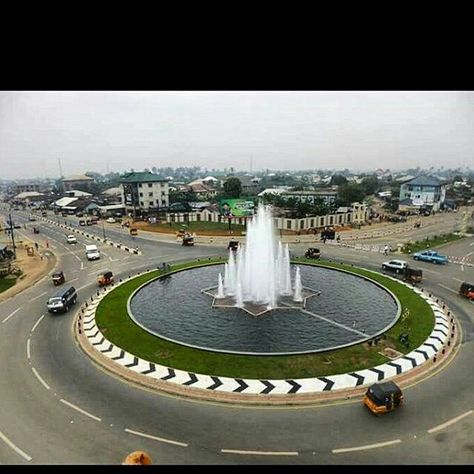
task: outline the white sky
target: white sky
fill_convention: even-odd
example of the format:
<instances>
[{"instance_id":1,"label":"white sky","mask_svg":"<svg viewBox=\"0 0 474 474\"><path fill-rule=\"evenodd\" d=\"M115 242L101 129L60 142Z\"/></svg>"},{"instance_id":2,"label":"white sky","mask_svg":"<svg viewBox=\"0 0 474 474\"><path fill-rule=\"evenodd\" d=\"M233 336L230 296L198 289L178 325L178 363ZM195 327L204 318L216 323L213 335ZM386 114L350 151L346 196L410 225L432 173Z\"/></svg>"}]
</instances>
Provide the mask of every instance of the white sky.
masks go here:
<instances>
[{"instance_id":1,"label":"white sky","mask_svg":"<svg viewBox=\"0 0 474 474\"><path fill-rule=\"evenodd\" d=\"M267 92L263 91L225 92L145 92L79 91L17 92L2 91L0 95L0 178L58 177L58 161L60 157L64 176L92 170L97 172L135 170L156 166L199 166L213 168L249 169L252 155L254 169L332 169L373 170L380 167L394 170L410 167L474 167L474 92L310 92Z\"/></svg>"}]
</instances>

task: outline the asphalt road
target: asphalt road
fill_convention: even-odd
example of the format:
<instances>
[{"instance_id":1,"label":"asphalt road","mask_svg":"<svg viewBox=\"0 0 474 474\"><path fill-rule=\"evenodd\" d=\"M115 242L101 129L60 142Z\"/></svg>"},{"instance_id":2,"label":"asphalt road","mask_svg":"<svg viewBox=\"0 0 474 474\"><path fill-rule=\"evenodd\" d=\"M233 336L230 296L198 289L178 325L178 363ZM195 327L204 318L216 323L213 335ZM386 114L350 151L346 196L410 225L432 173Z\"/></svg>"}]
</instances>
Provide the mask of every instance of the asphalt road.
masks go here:
<instances>
[{"instance_id":1,"label":"asphalt road","mask_svg":"<svg viewBox=\"0 0 474 474\"><path fill-rule=\"evenodd\" d=\"M472 464L474 460L474 381L473 374L474 338L474 305L456 294L461 280L474 281L474 269L454 264L439 266L417 262L424 271L423 286L442 298L454 309L462 325L463 337L459 353L449 367L429 379L405 389L406 403L401 410L376 418L359 401L325 406L290 408L248 408L188 400L146 390L120 380L97 367L75 344L72 329L72 313L52 316L46 312L46 299L55 290L48 278L16 296L0 304L0 400L0 464L119 464L128 453L141 448L150 453L155 464L327 464L408 463ZM136 239L144 254L139 257L108 246L103 246L103 257L97 262L87 262L83 248L88 240L79 235L77 244L66 244L64 230L38 222L41 234L32 234L30 229L18 230L42 242L47 239L67 277L79 290L79 302L96 292L95 279L98 271L108 267L119 277L160 263L225 254L225 249L207 246L183 247L177 244ZM378 270L386 257L373 253L320 245L323 256ZM473 250L471 238L447 246L462 256ZM302 254L307 246L291 246L293 254ZM17 216L16 220L26 222L26 218ZM93 231L101 235L101 226Z\"/></svg>"}]
</instances>

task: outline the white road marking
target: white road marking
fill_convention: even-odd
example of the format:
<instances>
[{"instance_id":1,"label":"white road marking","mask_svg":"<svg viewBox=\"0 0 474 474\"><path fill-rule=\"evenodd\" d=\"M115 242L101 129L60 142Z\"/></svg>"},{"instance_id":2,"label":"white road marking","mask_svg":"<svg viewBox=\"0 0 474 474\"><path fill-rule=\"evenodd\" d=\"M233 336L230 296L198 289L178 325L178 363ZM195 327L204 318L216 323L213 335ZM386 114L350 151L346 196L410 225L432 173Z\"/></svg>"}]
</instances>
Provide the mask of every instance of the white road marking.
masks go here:
<instances>
[{"instance_id":1,"label":"white road marking","mask_svg":"<svg viewBox=\"0 0 474 474\"><path fill-rule=\"evenodd\" d=\"M283 452L261 451L251 451L239 450L225 449L221 449L222 454L223 453L233 454L254 455L277 456L298 456L299 452Z\"/></svg>"},{"instance_id":2,"label":"white road marking","mask_svg":"<svg viewBox=\"0 0 474 474\"><path fill-rule=\"evenodd\" d=\"M30 338L28 338L27 343L27 349L26 347L27 353L27 358L29 361L31 357L30 350Z\"/></svg>"},{"instance_id":3,"label":"white road marking","mask_svg":"<svg viewBox=\"0 0 474 474\"><path fill-rule=\"evenodd\" d=\"M32 459L31 457L19 448L12 442L0 431L0 439L1 439L11 448L21 456L28 461L31 461Z\"/></svg>"},{"instance_id":4,"label":"white road marking","mask_svg":"<svg viewBox=\"0 0 474 474\"><path fill-rule=\"evenodd\" d=\"M3 320L2 323L4 323L10 319L13 315L21 309L22 308L18 308L14 311Z\"/></svg>"},{"instance_id":5,"label":"white road marking","mask_svg":"<svg viewBox=\"0 0 474 474\"><path fill-rule=\"evenodd\" d=\"M461 265L461 271L465 272L464 271L464 267L465 266Z\"/></svg>"},{"instance_id":6,"label":"white road marking","mask_svg":"<svg viewBox=\"0 0 474 474\"><path fill-rule=\"evenodd\" d=\"M438 285L453 293L458 294L458 292L440 283L438 283Z\"/></svg>"},{"instance_id":7,"label":"white road marking","mask_svg":"<svg viewBox=\"0 0 474 474\"><path fill-rule=\"evenodd\" d=\"M32 370L35 375L42 385L48 390L50 389L50 388L47 383L43 380L37 371L33 366L32 369Z\"/></svg>"},{"instance_id":8,"label":"white road marking","mask_svg":"<svg viewBox=\"0 0 474 474\"><path fill-rule=\"evenodd\" d=\"M99 418L78 407L75 405L63 399L60 399L60 403L61 402L66 405L69 406L74 409L91 418L95 420L100 422L101 420L101 418Z\"/></svg>"},{"instance_id":9,"label":"white road marking","mask_svg":"<svg viewBox=\"0 0 474 474\"><path fill-rule=\"evenodd\" d=\"M81 259L76 255L73 256L77 259L77 260L81 262L81 268L82 270L82 265L83 263Z\"/></svg>"},{"instance_id":10,"label":"white road marking","mask_svg":"<svg viewBox=\"0 0 474 474\"><path fill-rule=\"evenodd\" d=\"M462 283L465 281L454 277L453 276L453 280L455 280Z\"/></svg>"},{"instance_id":11,"label":"white road marking","mask_svg":"<svg viewBox=\"0 0 474 474\"><path fill-rule=\"evenodd\" d=\"M30 298L30 302L35 300L45 295L46 294L48 293L46 291L37 296L31 299Z\"/></svg>"},{"instance_id":12,"label":"white road marking","mask_svg":"<svg viewBox=\"0 0 474 474\"><path fill-rule=\"evenodd\" d=\"M432 433L440 430L443 429L448 426L455 423L460 420L474 413L474 410L469 410L469 411L450 420L444 423L430 429L426 431L431 434Z\"/></svg>"},{"instance_id":13,"label":"white road marking","mask_svg":"<svg viewBox=\"0 0 474 474\"><path fill-rule=\"evenodd\" d=\"M36 328L44 317L45 317L45 314L43 314L38 320L33 327L31 331L32 333L34 332Z\"/></svg>"},{"instance_id":14,"label":"white road marking","mask_svg":"<svg viewBox=\"0 0 474 474\"><path fill-rule=\"evenodd\" d=\"M81 261L81 269L79 270L83 270L84 268L84 263L85 262Z\"/></svg>"},{"instance_id":15,"label":"white road marking","mask_svg":"<svg viewBox=\"0 0 474 474\"><path fill-rule=\"evenodd\" d=\"M366 450L378 448L387 446L395 444L401 443L401 439L398 439L394 440L385 442L362 446L349 448L343 448L333 449L332 452L334 454L349 452Z\"/></svg>"},{"instance_id":16,"label":"white road marking","mask_svg":"<svg viewBox=\"0 0 474 474\"><path fill-rule=\"evenodd\" d=\"M167 439L154 436L126 428L124 431L133 434L154 440L162 442L179 446L183 447L187 447L188 445L189 444L170 440Z\"/></svg>"},{"instance_id":17,"label":"white road marking","mask_svg":"<svg viewBox=\"0 0 474 474\"><path fill-rule=\"evenodd\" d=\"M79 278L74 278L76 279L69 280L68 283L71 283L75 281L79 280Z\"/></svg>"},{"instance_id":18,"label":"white road marking","mask_svg":"<svg viewBox=\"0 0 474 474\"><path fill-rule=\"evenodd\" d=\"M99 273L107 271L107 269L103 269L101 270L97 270L88 274L88 276L93 275L95 275Z\"/></svg>"},{"instance_id":19,"label":"white road marking","mask_svg":"<svg viewBox=\"0 0 474 474\"><path fill-rule=\"evenodd\" d=\"M470 252L466 254L466 257L468 257L474 254L474 250L473 252Z\"/></svg>"}]
</instances>

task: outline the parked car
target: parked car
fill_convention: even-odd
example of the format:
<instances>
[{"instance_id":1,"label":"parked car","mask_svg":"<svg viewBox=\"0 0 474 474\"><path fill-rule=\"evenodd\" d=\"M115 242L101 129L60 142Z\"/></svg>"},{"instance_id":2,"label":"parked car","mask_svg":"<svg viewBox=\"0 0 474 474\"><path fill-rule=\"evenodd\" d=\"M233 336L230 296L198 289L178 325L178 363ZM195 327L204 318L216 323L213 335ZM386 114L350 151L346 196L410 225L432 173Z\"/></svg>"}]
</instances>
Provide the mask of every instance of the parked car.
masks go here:
<instances>
[{"instance_id":1,"label":"parked car","mask_svg":"<svg viewBox=\"0 0 474 474\"><path fill-rule=\"evenodd\" d=\"M408 262L407 262L403 260L394 259L394 260L387 261L382 263L382 269L386 271L392 271L396 273L401 273L405 271L405 270L408 266Z\"/></svg>"},{"instance_id":2,"label":"parked car","mask_svg":"<svg viewBox=\"0 0 474 474\"><path fill-rule=\"evenodd\" d=\"M67 235L66 240L68 241L66 242L70 244L74 243L77 243L77 239L76 239L75 235L74 235L70 234L72 235Z\"/></svg>"},{"instance_id":3,"label":"parked car","mask_svg":"<svg viewBox=\"0 0 474 474\"><path fill-rule=\"evenodd\" d=\"M463 282L460 287L459 294L471 300L472 301L474 301L474 284L472 283Z\"/></svg>"},{"instance_id":4,"label":"parked car","mask_svg":"<svg viewBox=\"0 0 474 474\"><path fill-rule=\"evenodd\" d=\"M108 223L115 223L117 222L115 218L111 217L110 217L105 221Z\"/></svg>"},{"instance_id":5,"label":"parked car","mask_svg":"<svg viewBox=\"0 0 474 474\"><path fill-rule=\"evenodd\" d=\"M424 261L439 264L446 264L448 261L448 257L440 254L436 251L428 249L420 252L417 252L413 254L413 258L416 260Z\"/></svg>"}]
</instances>

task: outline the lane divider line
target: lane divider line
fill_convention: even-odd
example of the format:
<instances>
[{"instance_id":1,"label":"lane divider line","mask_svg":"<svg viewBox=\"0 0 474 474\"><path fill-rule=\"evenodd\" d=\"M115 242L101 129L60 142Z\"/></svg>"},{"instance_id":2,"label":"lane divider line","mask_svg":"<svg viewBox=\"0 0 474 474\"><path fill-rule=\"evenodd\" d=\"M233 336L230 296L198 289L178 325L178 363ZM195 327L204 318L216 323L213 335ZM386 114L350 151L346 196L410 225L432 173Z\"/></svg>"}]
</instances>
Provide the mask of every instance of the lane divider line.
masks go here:
<instances>
[{"instance_id":1,"label":"lane divider line","mask_svg":"<svg viewBox=\"0 0 474 474\"><path fill-rule=\"evenodd\" d=\"M66 405L87 416L95 420L100 422L101 420L101 418L95 416L86 411L67 401L63 399L60 399L60 403L61 402Z\"/></svg>"},{"instance_id":2,"label":"lane divider line","mask_svg":"<svg viewBox=\"0 0 474 474\"><path fill-rule=\"evenodd\" d=\"M26 352L27 350L27 358L29 361L31 357L30 350L30 338L28 338L27 343Z\"/></svg>"},{"instance_id":3,"label":"lane divider line","mask_svg":"<svg viewBox=\"0 0 474 474\"><path fill-rule=\"evenodd\" d=\"M443 429L470 415L474 412L474 410L469 410L469 411L450 420L444 423L432 428L426 431L430 434Z\"/></svg>"},{"instance_id":4,"label":"lane divider line","mask_svg":"<svg viewBox=\"0 0 474 474\"><path fill-rule=\"evenodd\" d=\"M11 448L21 456L28 461L31 461L32 459L31 457L19 448L12 442L0 431L0 439L1 439Z\"/></svg>"},{"instance_id":5,"label":"lane divider line","mask_svg":"<svg viewBox=\"0 0 474 474\"><path fill-rule=\"evenodd\" d=\"M399 439L394 440L385 442L362 446L349 448L343 448L333 449L332 452L333 454L337 454L341 453L358 451L374 449L392 445L397 444L403 442Z\"/></svg>"},{"instance_id":6,"label":"lane divider line","mask_svg":"<svg viewBox=\"0 0 474 474\"><path fill-rule=\"evenodd\" d=\"M48 390L50 389L49 385L45 382L34 367L32 367L32 370L36 377L44 387Z\"/></svg>"},{"instance_id":7,"label":"lane divider line","mask_svg":"<svg viewBox=\"0 0 474 474\"><path fill-rule=\"evenodd\" d=\"M44 292L37 296L31 299L30 298L30 302L31 302L47 294L46 290L45 292Z\"/></svg>"},{"instance_id":8,"label":"lane divider line","mask_svg":"<svg viewBox=\"0 0 474 474\"><path fill-rule=\"evenodd\" d=\"M458 292L440 283L438 283L438 286L440 286L449 291L455 294L458 294Z\"/></svg>"},{"instance_id":9,"label":"lane divider line","mask_svg":"<svg viewBox=\"0 0 474 474\"><path fill-rule=\"evenodd\" d=\"M45 312L38 320L34 325L31 331L32 334L34 332L36 328L45 316Z\"/></svg>"},{"instance_id":10,"label":"lane divider line","mask_svg":"<svg viewBox=\"0 0 474 474\"><path fill-rule=\"evenodd\" d=\"M3 320L2 323L4 323L8 321L13 315L21 309L22 308L18 308L14 311Z\"/></svg>"},{"instance_id":11,"label":"lane divider line","mask_svg":"<svg viewBox=\"0 0 474 474\"><path fill-rule=\"evenodd\" d=\"M158 437L144 433L132 430L126 428L124 431L128 433L158 441L183 447L188 447L188 445L189 444Z\"/></svg>"},{"instance_id":12,"label":"lane divider line","mask_svg":"<svg viewBox=\"0 0 474 474\"><path fill-rule=\"evenodd\" d=\"M287 452L283 452L261 451L253 451L239 450L225 449L221 449L221 452L227 454L234 454L253 455L276 456L297 456L300 454L297 452L293 452L291 451Z\"/></svg>"}]
</instances>

